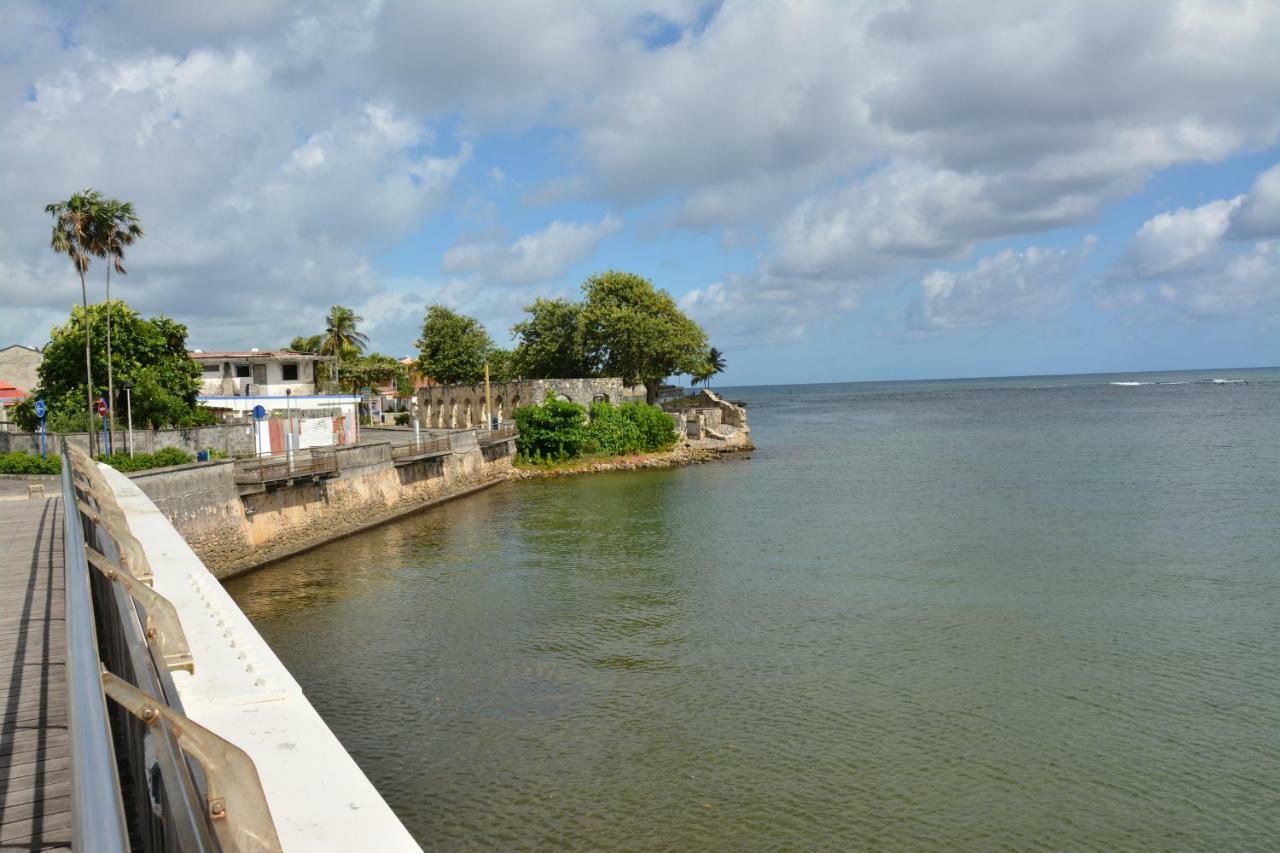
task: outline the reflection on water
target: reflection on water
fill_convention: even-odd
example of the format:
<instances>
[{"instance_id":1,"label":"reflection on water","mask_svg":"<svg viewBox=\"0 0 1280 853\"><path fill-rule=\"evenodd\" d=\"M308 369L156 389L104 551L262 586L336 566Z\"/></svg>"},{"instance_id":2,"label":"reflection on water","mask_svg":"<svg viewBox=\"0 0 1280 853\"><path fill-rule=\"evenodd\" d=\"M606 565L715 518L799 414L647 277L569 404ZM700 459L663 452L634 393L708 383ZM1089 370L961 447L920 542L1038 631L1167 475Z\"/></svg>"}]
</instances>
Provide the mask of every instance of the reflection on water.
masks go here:
<instances>
[{"instance_id":1,"label":"reflection on water","mask_svg":"<svg viewBox=\"0 0 1280 853\"><path fill-rule=\"evenodd\" d=\"M506 485L311 552L227 584L345 744L424 846L586 848L1041 847L1266 848L1280 832L1280 693L1279 554L1280 457L1273 448L1280 385L1253 380L1249 385L1120 387L1085 381L1054 389L953 384L745 390L760 451L751 459L676 471L648 471Z\"/></svg>"}]
</instances>

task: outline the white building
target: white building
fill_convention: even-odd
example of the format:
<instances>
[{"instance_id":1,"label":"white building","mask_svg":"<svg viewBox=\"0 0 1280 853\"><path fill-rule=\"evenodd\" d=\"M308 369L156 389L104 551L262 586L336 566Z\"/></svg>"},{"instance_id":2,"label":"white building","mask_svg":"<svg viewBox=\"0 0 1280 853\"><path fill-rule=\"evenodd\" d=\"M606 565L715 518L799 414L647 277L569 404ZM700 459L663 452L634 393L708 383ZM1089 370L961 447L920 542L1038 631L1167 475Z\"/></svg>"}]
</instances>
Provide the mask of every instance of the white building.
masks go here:
<instances>
[{"instance_id":1,"label":"white building","mask_svg":"<svg viewBox=\"0 0 1280 853\"><path fill-rule=\"evenodd\" d=\"M287 392L295 397L315 395L317 390L317 380L326 378L320 363L334 361L333 357L285 350L265 351L255 349L248 351L226 352L206 352L196 349L189 353L192 359L201 365L203 375L200 396L205 397L284 397Z\"/></svg>"}]
</instances>

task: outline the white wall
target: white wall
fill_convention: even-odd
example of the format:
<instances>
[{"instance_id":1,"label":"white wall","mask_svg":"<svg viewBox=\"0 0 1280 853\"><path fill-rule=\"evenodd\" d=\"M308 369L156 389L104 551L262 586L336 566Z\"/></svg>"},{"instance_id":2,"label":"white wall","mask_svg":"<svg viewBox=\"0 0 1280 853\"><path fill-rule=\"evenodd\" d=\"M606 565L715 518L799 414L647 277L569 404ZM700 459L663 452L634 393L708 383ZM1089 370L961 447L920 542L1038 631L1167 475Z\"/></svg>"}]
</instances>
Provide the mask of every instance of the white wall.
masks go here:
<instances>
[{"instance_id":1,"label":"white wall","mask_svg":"<svg viewBox=\"0 0 1280 853\"><path fill-rule=\"evenodd\" d=\"M202 373L201 395L216 396L243 395L246 385L252 384L254 393L260 396L284 396L286 390L291 390L294 395L315 395L315 362L300 360L296 362L280 361L255 361L250 360L230 361L232 377L223 377L223 361L214 362L219 371ZM266 365L266 384L255 384L252 378L252 367L254 363ZM282 377L285 363L296 363L298 367L298 379L287 381ZM251 376L247 377L235 377L236 365L249 366ZM198 362L203 367L209 362Z\"/></svg>"}]
</instances>

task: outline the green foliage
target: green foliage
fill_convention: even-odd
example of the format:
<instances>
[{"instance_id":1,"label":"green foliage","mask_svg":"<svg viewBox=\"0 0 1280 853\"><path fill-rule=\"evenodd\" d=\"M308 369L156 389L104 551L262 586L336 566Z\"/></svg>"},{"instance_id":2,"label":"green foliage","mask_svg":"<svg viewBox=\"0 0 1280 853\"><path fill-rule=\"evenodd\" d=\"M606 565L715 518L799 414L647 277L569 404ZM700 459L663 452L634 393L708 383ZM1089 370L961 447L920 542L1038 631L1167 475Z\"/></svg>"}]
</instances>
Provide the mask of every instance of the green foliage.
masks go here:
<instances>
[{"instance_id":1,"label":"green foliage","mask_svg":"<svg viewBox=\"0 0 1280 853\"><path fill-rule=\"evenodd\" d=\"M590 420L586 429L586 439L584 448L587 453L611 455L624 455L638 453L644 449L639 426L633 418L627 417L624 407L611 405L607 402L601 401L592 404L589 411Z\"/></svg>"},{"instance_id":2,"label":"green foliage","mask_svg":"<svg viewBox=\"0 0 1280 853\"><path fill-rule=\"evenodd\" d=\"M399 387L399 382L406 376L406 367L395 358L377 353L372 353L343 362L341 369L341 385L352 392L365 387L375 388L394 383Z\"/></svg>"},{"instance_id":3,"label":"green foliage","mask_svg":"<svg viewBox=\"0 0 1280 853\"><path fill-rule=\"evenodd\" d=\"M645 452L659 452L671 449L678 440L673 419L657 407L642 403L629 403L617 406L602 401L592 404L590 411L590 422L586 429L585 452L612 455L624 455Z\"/></svg>"},{"instance_id":4,"label":"green foliage","mask_svg":"<svg viewBox=\"0 0 1280 853\"><path fill-rule=\"evenodd\" d=\"M582 321L584 349L592 363L598 365L603 375L618 376L628 385L644 382L652 402L663 378L674 373L687 373L699 369L705 360L706 336L700 327L680 311L672 297L664 290L655 289L650 281L632 273L610 271L589 278L583 286L585 298Z\"/></svg>"},{"instance_id":5,"label":"green foliage","mask_svg":"<svg viewBox=\"0 0 1280 853\"><path fill-rule=\"evenodd\" d=\"M516 380L520 375L517 371L514 358L514 353L510 350L494 347L489 352L488 360L491 383L504 383Z\"/></svg>"},{"instance_id":6,"label":"green foliage","mask_svg":"<svg viewBox=\"0 0 1280 853\"><path fill-rule=\"evenodd\" d=\"M110 311L113 329L112 361L116 396L112 409L118 422L125 414L124 382L133 382L132 401L134 426L143 427L185 426L212 422L212 414L197 407L201 368L188 356L186 346L186 326L163 316L146 320L119 300L92 306L88 310L93 374L96 378L93 397L106 398L106 317ZM51 330L39 371L39 383L32 396L16 407L15 418L23 429L33 431L39 427L33 408L36 399L44 399L49 409L47 427L52 431L81 431L99 428L96 416L90 426L85 409L84 332L86 313L82 307L73 308L68 322Z\"/></svg>"},{"instance_id":7,"label":"green foliage","mask_svg":"<svg viewBox=\"0 0 1280 853\"><path fill-rule=\"evenodd\" d=\"M342 358L349 354L353 356L363 352L367 342L367 336L358 331L358 324L364 320L350 308L336 305L331 307L330 311L326 318L326 329L320 336L321 340L317 352L324 355L335 355Z\"/></svg>"},{"instance_id":8,"label":"green foliage","mask_svg":"<svg viewBox=\"0 0 1280 853\"><path fill-rule=\"evenodd\" d=\"M485 363L493 347L493 342L481 323L477 319L457 313L441 305L433 305L428 308L424 321L421 338L415 342L420 351L419 370L440 384L474 384L483 381Z\"/></svg>"},{"instance_id":9,"label":"green foliage","mask_svg":"<svg viewBox=\"0 0 1280 853\"><path fill-rule=\"evenodd\" d=\"M394 424L401 426L410 425L411 417L409 413L398 413L395 415Z\"/></svg>"},{"instance_id":10,"label":"green foliage","mask_svg":"<svg viewBox=\"0 0 1280 853\"><path fill-rule=\"evenodd\" d=\"M97 459L122 472L134 472L155 468L186 464L195 461L193 456L177 448L164 448L153 454L140 453L131 458L127 452L117 452L110 455L101 455Z\"/></svg>"},{"instance_id":11,"label":"green foliage","mask_svg":"<svg viewBox=\"0 0 1280 853\"><path fill-rule=\"evenodd\" d=\"M297 336L293 338L287 348L288 349L295 352L318 354L324 339L323 335L317 334L309 336Z\"/></svg>"},{"instance_id":12,"label":"green foliage","mask_svg":"<svg viewBox=\"0 0 1280 853\"><path fill-rule=\"evenodd\" d=\"M584 421L586 413L581 405L560 399L549 393L542 404L517 407L513 414L518 430L517 451L520 458L530 462L557 461L573 458L581 454L585 439Z\"/></svg>"},{"instance_id":13,"label":"green foliage","mask_svg":"<svg viewBox=\"0 0 1280 853\"><path fill-rule=\"evenodd\" d=\"M0 453L0 474L34 475L49 474L57 475L61 472L60 457L50 454L43 460L38 454L31 454L20 452Z\"/></svg>"},{"instance_id":14,"label":"green foliage","mask_svg":"<svg viewBox=\"0 0 1280 853\"><path fill-rule=\"evenodd\" d=\"M582 305L565 299L537 299L534 303L523 308L531 317L514 325L512 333L518 341L513 357L516 375L529 378L577 378L594 376L596 368L587 357L583 348Z\"/></svg>"}]
</instances>

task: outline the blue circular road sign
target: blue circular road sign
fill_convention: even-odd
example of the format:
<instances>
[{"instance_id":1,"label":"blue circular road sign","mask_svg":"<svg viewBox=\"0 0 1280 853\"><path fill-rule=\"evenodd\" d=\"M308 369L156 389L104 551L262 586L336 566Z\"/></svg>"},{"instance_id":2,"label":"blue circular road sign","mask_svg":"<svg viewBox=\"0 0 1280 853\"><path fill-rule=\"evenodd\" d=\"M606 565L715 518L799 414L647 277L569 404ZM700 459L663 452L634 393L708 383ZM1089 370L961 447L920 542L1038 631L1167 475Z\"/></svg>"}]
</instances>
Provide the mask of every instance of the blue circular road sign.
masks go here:
<instances>
[{"instance_id":1,"label":"blue circular road sign","mask_svg":"<svg viewBox=\"0 0 1280 853\"><path fill-rule=\"evenodd\" d=\"M264 419L266 417L267 413L265 409L262 405L256 405L252 411L254 417L258 420Z\"/></svg>"},{"instance_id":2,"label":"blue circular road sign","mask_svg":"<svg viewBox=\"0 0 1280 853\"><path fill-rule=\"evenodd\" d=\"M34 407L35 413L38 418L44 418L47 410L44 400L37 400Z\"/></svg>"}]
</instances>

